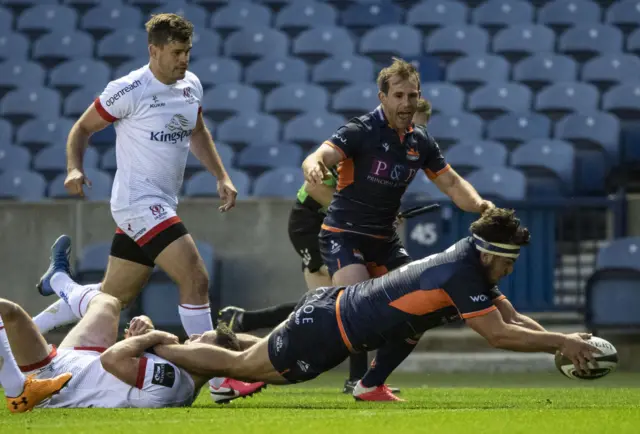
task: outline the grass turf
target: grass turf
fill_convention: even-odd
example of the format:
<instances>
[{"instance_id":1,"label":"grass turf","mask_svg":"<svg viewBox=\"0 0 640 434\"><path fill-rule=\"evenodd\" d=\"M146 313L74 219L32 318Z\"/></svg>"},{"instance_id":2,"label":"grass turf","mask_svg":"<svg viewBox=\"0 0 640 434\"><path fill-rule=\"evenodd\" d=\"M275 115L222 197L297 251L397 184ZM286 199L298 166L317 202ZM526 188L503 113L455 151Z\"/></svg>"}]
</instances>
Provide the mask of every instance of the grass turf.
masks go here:
<instances>
[{"instance_id":1,"label":"grass turf","mask_svg":"<svg viewBox=\"0 0 640 434\"><path fill-rule=\"evenodd\" d=\"M484 433L531 434L546 433L638 433L640 428L640 374L615 373L606 378L591 382L565 379L559 373L539 374L449 375L395 374L390 382L403 388L401 395L407 403L355 403L351 397L338 393L343 379L342 373L329 373L315 381L299 386L271 387L253 398L238 400L227 406L213 406L205 390L192 408L151 410L141 409L75 409L37 410L28 414L12 415L4 408L0 412L0 433L74 433L109 434L138 432L187 434L211 432L238 433L368 433L463 433L472 430Z\"/></svg>"}]
</instances>

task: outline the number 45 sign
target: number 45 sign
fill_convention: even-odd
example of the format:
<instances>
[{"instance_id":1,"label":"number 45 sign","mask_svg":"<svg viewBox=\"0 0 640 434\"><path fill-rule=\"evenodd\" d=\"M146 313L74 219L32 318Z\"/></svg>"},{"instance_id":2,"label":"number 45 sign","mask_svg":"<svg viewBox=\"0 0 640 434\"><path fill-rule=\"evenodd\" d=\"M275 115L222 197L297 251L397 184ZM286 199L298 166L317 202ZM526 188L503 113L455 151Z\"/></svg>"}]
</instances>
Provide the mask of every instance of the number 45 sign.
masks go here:
<instances>
[{"instance_id":1,"label":"number 45 sign","mask_svg":"<svg viewBox=\"0 0 640 434\"><path fill-rule=\"evenodd\" d=\"M405 229L406 230L405 237L407 250L411 257L416 258L424 257L440 251L442 243L442 220L441 211L437 211L414 217L406 220Z\"/></svg>"}]
</instances>

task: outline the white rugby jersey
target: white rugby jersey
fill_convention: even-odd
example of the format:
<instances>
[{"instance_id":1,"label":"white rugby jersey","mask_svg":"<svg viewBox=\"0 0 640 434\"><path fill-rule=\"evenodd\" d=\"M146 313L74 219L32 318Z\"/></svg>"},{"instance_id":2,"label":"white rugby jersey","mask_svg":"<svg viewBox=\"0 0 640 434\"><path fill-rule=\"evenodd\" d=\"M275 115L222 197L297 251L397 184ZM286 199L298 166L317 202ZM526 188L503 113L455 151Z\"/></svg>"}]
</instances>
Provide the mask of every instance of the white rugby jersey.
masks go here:
<instances>
[{"instance_id":1,"label":"white rugby jersey","mask_svg":"<svg viewBox=\"0 0 640 434\"><path fill-rule=\"evenodd\" d=\"M188 70L184 78L171 85L164 84L157 80L147 65L111 82L94 103L99 114L106 120L114 123L116 134L116 152L117 168L112 189L111 202L112 213L135 206L164 203L176 209L178 201L178 195L182 185L192 132L195 128L203 94L203 88L198 78Z\"/></svg>"}]
</instances>

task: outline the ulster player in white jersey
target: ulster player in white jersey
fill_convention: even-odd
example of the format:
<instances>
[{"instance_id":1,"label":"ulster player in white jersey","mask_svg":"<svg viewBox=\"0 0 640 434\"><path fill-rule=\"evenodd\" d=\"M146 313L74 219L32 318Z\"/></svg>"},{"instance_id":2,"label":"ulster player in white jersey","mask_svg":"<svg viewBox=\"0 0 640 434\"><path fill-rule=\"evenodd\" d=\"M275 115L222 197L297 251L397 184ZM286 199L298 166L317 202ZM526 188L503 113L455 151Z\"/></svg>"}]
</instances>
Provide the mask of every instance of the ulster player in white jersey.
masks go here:
<instances>
[{"instance_id":1,"label":"ulster player in white jersey","mask_svg":"<svg viewBox=\"0 0 640 434\"><path fill-rule=\"evenodd\" d=\"M83 171L83 157L90 135L113 122L116 132L116 149L117 169L112 190L111 209L117 230L113 240L107 269L100 290L117 298L126 305L137 296L151 275L154 265L161 267L178 285L180 293L179 315L187 335L200 334L213 329L209 299L209 275L192 238L178 216L176 210L188 152L192 152L217 179L219 197L225 202L218 210L225 212L234 206L237 192L223 165L201 114L202 86L195 75L187 71L193 26L189 21L175 14L153 15L146 24L150 57L148 65L110 83L99 97L86 111L70 131L67 146L68 174L64 184L71 194L83 195L83 184L91 185ZM210 386L214 401L220 393L224 400L234 390L237 396L248 395L259 386L215 378ZM49 328L38 319L37 323L41 331ZM50 291L39 285L42 295L50 295ZM62 314L71 315L59 303Z\"/></svg>"}]
</instances>

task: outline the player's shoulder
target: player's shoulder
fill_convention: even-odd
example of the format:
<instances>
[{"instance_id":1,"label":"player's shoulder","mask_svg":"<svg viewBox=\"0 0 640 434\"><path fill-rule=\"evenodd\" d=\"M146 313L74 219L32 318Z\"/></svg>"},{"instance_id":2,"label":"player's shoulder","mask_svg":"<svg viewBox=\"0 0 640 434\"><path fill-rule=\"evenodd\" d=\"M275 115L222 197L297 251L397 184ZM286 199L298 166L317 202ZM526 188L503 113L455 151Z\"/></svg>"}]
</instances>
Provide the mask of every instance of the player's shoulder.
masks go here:
<instances>
[{"instance_id":1,"label":"player's shoulder","mask_svg":"<svg viewBox=\"0 0 640 434\"><path fill-rule=\"evenodd\" d=\"M191 87L195 89L200 93L202 94L203 92L203 88L199 79L196 74L190 71L187 71L183 80L186 83Z\"/></svg>"},{"instance_id":2,"label":"player's shoulder","mask_svg":"<svg viewBox=\"0 0 640 434\"><path fill-rule=\"evenodd\" d=\"M427 147L437 146L437 143L433 137L429 133L426 126L419 125L415 125L413 129L414 136L419 145Z\"/></svg>"}]
</instances>

